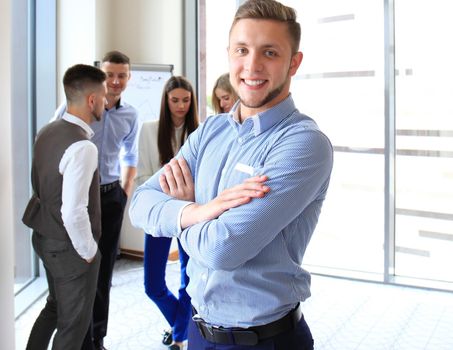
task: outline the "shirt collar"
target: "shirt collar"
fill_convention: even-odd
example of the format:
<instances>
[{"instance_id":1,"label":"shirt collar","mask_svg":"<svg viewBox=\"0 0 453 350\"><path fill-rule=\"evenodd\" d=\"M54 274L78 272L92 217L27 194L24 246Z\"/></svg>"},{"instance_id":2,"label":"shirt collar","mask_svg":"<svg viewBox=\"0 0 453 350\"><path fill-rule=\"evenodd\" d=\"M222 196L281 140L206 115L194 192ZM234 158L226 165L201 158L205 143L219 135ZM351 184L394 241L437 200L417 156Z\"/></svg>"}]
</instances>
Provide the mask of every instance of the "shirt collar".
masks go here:
<instances>
[{"instance_id":1,"label":"shirt collar","mask_svg":"<svg viewBox=\"0 0 453 350\"><path fill-rule=\"evenodd\" d=\"M124 107L124 103L122 99L120 98L117 102L110 110L114 108L117 109ZM105 108L106 111L109 111L109 109Z\"/></svg>"},{"instance_id":2,"label":"shirt collar","mask_svg":"<svg viewBox=\"0 0 453 350\"><path fill-rule=\"evenodd\" d=\"M250 123L253 123L252 129L255 136L257 136L262 133L269 129L282 120L293 113L296 109L294 102L292 98L291 93L287 98L278 104L247 119L242 123L244 126ZM238 101L233 107L229 113L228 117L231 123L236 124L240 124L239 120L240 102Z\"/></svg>"},{"instance_id":3,"label":"shirt collar","mask_svg":"<svg viewBox=\"0 0 453 350\"><path fill-rule=\"evenodd\" d=\"M89 139L90 138L91 139L94 134L94 133L90 126L81 119L78 117L67 112L66 111L62 118L63 119L70 123L75 124L81 127L86 133Z\"/></svg>"}]
</instances>

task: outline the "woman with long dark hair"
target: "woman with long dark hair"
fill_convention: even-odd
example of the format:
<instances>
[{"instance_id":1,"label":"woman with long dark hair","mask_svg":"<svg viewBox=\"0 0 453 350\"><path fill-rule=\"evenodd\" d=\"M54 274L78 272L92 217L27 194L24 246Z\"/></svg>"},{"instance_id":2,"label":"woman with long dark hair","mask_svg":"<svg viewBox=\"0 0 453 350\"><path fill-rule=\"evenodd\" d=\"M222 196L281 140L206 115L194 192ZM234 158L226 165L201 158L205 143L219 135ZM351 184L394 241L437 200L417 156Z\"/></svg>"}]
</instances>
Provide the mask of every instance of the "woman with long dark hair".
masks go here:
<instances>
[{"instance_id":1,"label":"woman with long dark hair","mask_svg":"<svg viewBox=\"0 0 453 350\"><path fill-rule=\"evenodd\" d=\"M187 79L181 76L173 76L166 83L162 97L159 120L145 122L142 127L139 138L139 160L137 168L137 182L139 186L174 157L186 139L198 126L198 118L197 105L193 87ZM172 350L182 350L183 341L187 339L187 328L189 319L191 315L191 304L186 289L189 280L186 273L186 266L189 258L178 241L179 258L181 266L181 283L178 297L173 294L167 287L165 279L165 271L172 238L157 238L145 233L144 264L144 277L145 291L148 296L159 308L171 327L170 331L165 331L164 338L162 342Z\"/></svg>"}]
</instances>

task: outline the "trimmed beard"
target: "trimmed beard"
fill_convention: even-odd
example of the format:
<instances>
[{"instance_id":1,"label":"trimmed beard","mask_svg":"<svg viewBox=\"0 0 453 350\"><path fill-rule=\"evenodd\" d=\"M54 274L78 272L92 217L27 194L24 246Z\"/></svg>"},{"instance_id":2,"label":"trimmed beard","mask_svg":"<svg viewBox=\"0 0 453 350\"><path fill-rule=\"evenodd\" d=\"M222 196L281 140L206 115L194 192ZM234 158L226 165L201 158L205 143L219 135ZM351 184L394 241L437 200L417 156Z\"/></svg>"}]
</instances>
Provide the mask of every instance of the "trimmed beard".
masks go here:
<instances>
[{"instance_id":1,"label":"trimmed beard","mask_svg":"<svg viewBox=\"0 0 453 350\"><path fill-rule=\"evenodd\" d=\"M236 91L237 95L238 95L241 102L245 107L250 108L259 108L265 105L271 101L279 95L282 91L285 85L288 81L290 79L289 74L289 69L287 75L287 76L283 83L279 86L274 89L274 90L270 91L266 97L261 101L254 105L247 104L241 97L238 93L238 91Z\"/></svg>"}]
</instances>

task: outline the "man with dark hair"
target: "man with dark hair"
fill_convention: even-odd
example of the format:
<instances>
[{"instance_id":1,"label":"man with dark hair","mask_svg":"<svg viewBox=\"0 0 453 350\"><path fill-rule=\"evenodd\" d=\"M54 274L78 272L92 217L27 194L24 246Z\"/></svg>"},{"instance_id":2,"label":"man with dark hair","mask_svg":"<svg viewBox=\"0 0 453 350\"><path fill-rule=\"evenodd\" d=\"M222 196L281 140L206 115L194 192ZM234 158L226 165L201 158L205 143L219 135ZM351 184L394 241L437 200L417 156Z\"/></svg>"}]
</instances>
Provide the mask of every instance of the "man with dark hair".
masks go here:
<instances>
[{"instance_id":1,"label":"man with dark hair","mask_svg":"<svg viewBox=\"0 0 453 350\"><path fill-rule=\"evenodd\" d=\"M137 154L136 136L138 129L138 115L136 109L121 99L121 94L126 88L131 75L130 70L130 60L126 55L118 51L110 51L103 57L100 67L107 77L106 81L107 89L107 103L101 120L92 124L94 135L92 140L99 150L99 163L102 223L102 235L99 243L99 247L102 257L99 273L98 283L93 312L93 320L92 335L95 349L104 349L103 340L107 333L111 283L113 270L117 255L120 234L127 198L131 193L138 159ZM54 118L60 118L67 106L63 104L56 112Z\"/></svg>"},{"instance_id":2,"label":"man with dark hair","mask_svg":"<svg viewBox=\"0 0 453 350\"><path fill-rule=\"evenodd\" d=\"M101 214L99 190L99 177L97 169L98 151L94 144L89 140L93 134L89 124L102 118L106 100L105 74L97 68L80 64L67 69L63 81L67 104L67 111L62 118L47 125L38 133L34 146L31 178L33 190L33 195L28 204L23 217L23 222L33 230L32 243L37 254L42 260L46 273L49 290L46 304L34 324L27 345L28 350L47 350L53 331L57 330L53 342L53 350L80 350L91 321L91 315L96 289L98 272L101 259L97 244L101 234Z\"/></svg>"},{"instance_id":3,"label":"man with dark hair","mask_svg":"<svg viewBox=\"0 0 453 350\"><path fill-rule=\"evenodd\" d=\"M230 31L228 52L230 81L240 99L227 116L208 118L188 139L176 157L159 172L137 189L130 208L132 223L156 237L177 237L190 258L187 269L190 280L187 289L193 304L193 319L189 326L188 346L193 350L287 349L313 350L313 339L309 328L303 317L300 303L310 296L310 274L302 268L303 256L316 226L329 183L333 160L332 145L312 119L298 111L290 93L291 77L295 75L304 57L299 50L300 27L294 10L274 0L249 0L239 7Z\"/></svg>"}]
</instances>

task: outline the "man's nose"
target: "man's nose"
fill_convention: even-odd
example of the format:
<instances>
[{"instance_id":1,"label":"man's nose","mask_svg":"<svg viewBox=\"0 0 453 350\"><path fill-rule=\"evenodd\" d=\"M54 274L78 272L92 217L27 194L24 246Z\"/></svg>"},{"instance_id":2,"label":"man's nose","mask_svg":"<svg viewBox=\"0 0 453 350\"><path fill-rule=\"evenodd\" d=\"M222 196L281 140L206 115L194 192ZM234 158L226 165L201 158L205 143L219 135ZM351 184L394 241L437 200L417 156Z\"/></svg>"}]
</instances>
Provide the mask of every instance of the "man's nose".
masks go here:
<instances>
[{"instance_id":1,"label":"man's nose","mask_svg":"<svg viewBox=\"0 0 453 350\"><path fill-rule=\"evenodd\" d=\"M260 71L262 70L262 66L261 57L258 53L254 51L250 51L246 58L245 64L245 68L250 72L255 72Z\"/></svg>"}]
</instances>

